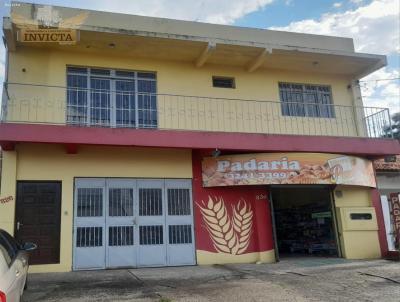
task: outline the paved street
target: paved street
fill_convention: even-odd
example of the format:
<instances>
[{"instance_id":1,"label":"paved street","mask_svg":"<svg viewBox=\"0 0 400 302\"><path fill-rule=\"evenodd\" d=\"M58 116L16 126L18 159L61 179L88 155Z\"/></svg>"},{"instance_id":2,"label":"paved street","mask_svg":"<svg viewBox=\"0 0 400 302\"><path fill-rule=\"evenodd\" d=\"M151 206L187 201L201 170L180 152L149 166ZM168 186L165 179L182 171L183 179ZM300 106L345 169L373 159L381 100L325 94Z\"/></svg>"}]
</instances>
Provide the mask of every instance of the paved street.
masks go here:
<instances>
[{"instance_id":1,"label":"paved street","mask_svg":"<svg viewBox=\"0 0 400 302\"><path fill-rule=\"evenodd\" d=\"M350 261L342 259L326 258L290 258L275 264L256 264L155 268L120 270L92 271L51 274L30 274L29 288L25 293L24 302L42 302L59 301L63 302L94 301L253 301L400 301L400 263L383 260L365 261Z\"/></svg>"}]
</instances>

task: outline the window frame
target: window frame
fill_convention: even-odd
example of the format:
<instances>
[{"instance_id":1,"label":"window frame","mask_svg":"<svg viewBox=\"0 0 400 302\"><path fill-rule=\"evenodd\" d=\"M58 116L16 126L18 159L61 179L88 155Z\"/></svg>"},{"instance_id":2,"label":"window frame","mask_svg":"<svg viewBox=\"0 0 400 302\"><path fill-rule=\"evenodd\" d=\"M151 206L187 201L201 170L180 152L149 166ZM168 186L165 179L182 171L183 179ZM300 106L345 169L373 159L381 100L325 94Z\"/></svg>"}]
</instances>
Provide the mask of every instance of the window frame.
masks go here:
<instances>
[{"instance_id":1,"label":"window frame","mask_svg":"<svg viewBox=\"0 0 400 302\"><path fill-rule=\"evenodd\" d=\"M144 128L157 129L159 121L158 113L157 80L157 72L153 71L130 70L124 69L88 66L66 65L66 105L65 120L67 125L86 126L95 126L117 128ZM91 81L95 78L109 80L110 84L109 94L109 109L108 107L109 122L104 124L97 124L92 122L91 115L92 108L91 103L93 90L91 87ZM128 109L128 111L134 111L134 124L122 125L117 123L117 94L123 94L123 90L117 92L116 85L117 80L124 81L132 81L134 84L134 109ZM72 87L86 91L86 104L80 107L86 108L84 116L84 121L75 122L69 120L70 116L69 111L69 92ZM86 88L74 87L68 86L69 76L84 76L86 79ZM154 92L139 92L139 81L146 81L154 83ZM139 107L140 101L140 96L149 96L152 103L154 96L154 109L147 109L145 106ZM155 123L140 123L140 112L144 115L146 111L151 112L156 115L154 120L150 118L150 122L155 120ZM69 68L75 68L84 69L86 72L70 71ZM99 70L109 71L109 74L93 73L93 71L101 71ZM124 72L133 74L130 76L118 75L118 72ZM150 78L142 75L149 74L154 75ZM141 101L145 103L145 99Z\"/></svg>"},{"instance_id":2,"label":"window frame","mask_svg":"<svg viewBox=\"0 0 400 302\"><path fill-rule=\"evenodd\" d=\"M325 84L298 83L294 82L288 82L278 81L278 88L281 107L281 112L282 116L292 117L321 118L336 118L336 114L331 85ZM315 97L317 102L311 103L306 99L311 96ZM322 103L321 101L328 96L329 103ZM289 94L289 98L285 101L283 94ZM301 99L293 100L293 96L300 96ZM296 86L302 87L296 91ZM285 85L288 87L281 87ZM323 110L320 109L322 105ZM323 91L324 88L327 91ZM314 93L310 93L314 90Z\"/></svg>"}]
</instances>

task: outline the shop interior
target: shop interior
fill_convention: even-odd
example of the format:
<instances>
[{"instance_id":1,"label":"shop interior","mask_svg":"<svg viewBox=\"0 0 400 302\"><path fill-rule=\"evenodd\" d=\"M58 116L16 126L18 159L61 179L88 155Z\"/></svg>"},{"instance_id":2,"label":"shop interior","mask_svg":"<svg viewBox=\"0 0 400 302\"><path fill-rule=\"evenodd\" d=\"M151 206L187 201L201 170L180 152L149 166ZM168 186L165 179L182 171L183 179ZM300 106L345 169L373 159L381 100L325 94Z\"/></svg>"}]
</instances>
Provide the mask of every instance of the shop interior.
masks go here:
<instances>
[{"instance_id":1,"label":"shop interior","mask_svg":"<svg viewBox=\"0 0 400 302\"><path fill-rule=\"evenodd\" d=\"M320 186L294 187L285 186L272 188L272 197L278 252L279 250L279 257L290 256L327 256L338 257L334 216L331 209L331 192L329 188Z\"/></svg>"}]
</instances>

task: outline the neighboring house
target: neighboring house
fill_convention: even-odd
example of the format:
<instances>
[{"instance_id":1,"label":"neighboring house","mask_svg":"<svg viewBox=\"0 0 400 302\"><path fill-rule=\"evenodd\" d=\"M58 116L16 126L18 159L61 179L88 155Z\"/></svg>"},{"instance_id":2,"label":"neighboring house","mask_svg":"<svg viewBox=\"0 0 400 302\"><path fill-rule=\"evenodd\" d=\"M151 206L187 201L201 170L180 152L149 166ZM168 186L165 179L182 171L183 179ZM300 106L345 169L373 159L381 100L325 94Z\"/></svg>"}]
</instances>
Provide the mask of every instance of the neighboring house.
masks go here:
<instances>
[{"instance_id":1,"label":"neighboring house","mask_svg":"<svg viewBox=\"0 0 400 302\"><path fill-rule=\"evenodd\" d=\"M374 166L376 173L377 187L378 187L381 198L382 209L384 217L388 246L390 252L399 251L400 235L400 224L398 223L400 220L400 214L397 206L400 206L399 200L400 196L400 155L396 155L374 161ZM398 258L398 254L392 254L389 256Z\"/></svg>"},{"instance_id":2,"label":"neighboring house","mask_svg":"<svg viewBox=\"0 0 400 302\"><path fill-rule=\"evenodd\" d=\"M0 227L14 233L18 239L37 242L39 248L31 257L32 271L62 271L119 267L164 266L242 262L273 262L286 254L313 254L332 255L352 259L384 257L388 249L372 160L400 153L400 143L393 139L382 139L389 116L389 109L363 107L358 80L386 65L385 56L355 52L352 39L226 26L32 4L16 3L11 8L11 16L4 19L3 27L7 56L0 139L3 155L0 214Z\"/></svg>"},{"instance_id":3,"label":"neighboring house","mask_svg":"<svg viewBox=\"0 0 400 302\"><path fill-rule=\"evenodd\" d=\"M392 193L400 192L400 155L396 155L393 159L389 160L381 159L374 161L374 166L376 171L376 175L378 188L381 194L388 196Z\"/></svg>"}]
</instances>

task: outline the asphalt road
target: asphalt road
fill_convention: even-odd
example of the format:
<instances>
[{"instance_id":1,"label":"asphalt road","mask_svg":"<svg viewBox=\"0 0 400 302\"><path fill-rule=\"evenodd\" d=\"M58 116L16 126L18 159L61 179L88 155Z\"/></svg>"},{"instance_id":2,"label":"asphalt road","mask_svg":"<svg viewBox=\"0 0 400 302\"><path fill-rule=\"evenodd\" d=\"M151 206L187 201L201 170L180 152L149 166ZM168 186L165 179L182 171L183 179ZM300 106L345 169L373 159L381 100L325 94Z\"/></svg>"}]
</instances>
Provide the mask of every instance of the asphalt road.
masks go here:
<instances>
[{"instance_id":1,"label":"asphalt road","mask_svg":"<svg viewBox=\"0 0 400 302\"><path fill-rule=\"evenodd\" d=\"M24 302L42 302L59 301L63 302L106 301L259 301L400 301L400 262L393 262L384 260L362 261L350 261L342 259L326 258L290 258L275 264L261 264L229 265L134 269L42 274L31 274L29 278L29 287L24 296Z\"/></svg>"}]
</instances>

